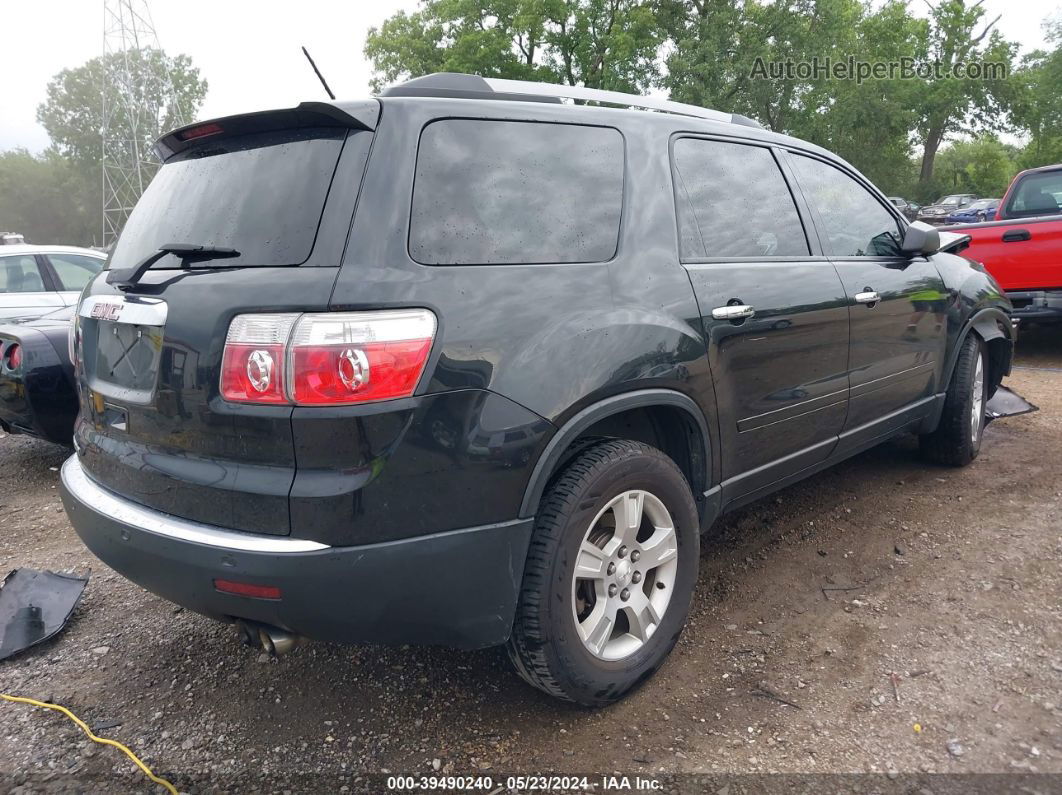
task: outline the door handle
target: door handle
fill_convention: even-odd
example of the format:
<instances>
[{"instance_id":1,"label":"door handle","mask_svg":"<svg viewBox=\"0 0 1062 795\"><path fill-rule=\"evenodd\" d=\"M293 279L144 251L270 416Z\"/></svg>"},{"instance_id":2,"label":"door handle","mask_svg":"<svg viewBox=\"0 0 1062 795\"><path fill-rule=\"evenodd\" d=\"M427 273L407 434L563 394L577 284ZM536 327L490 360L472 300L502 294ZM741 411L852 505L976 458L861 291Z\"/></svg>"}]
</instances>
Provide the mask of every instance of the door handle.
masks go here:
<instances>
[{"instance_id":1,"label":"door handle","mask_svg":"<svg viewBox=\"0 0 1062 795\"><path fill-rule=\"evenodd\" d=\"M1031 233L1026 229L1015 229L1007 231L1003 234L1002 239L1003 242L1017 242L1026 241L1031 239Z\"/></svg>"},{"instance_id":2,"label":"door handle","mask_svg":"<svg viewBox=\"0 0 1062 795\"><path fill-rule=\"evenodd\" d=\"M712 318L718 320L738 320L753 317L755 313L754 307L747 305L726 305L728 306L717 307L712 310Z\"/></svg>"},{"instance_id":3,"label":"door handle","mask_svg":"<svg viewBox=\"0 0 1062 795\"><path fill-rule=\"evenodd\" d=\"M878 292L871 290L865 290L865 291L855 294L854 299L858 303L871 305L875 304L880 300L880 296Z\"/></svg>"}]
</instances>

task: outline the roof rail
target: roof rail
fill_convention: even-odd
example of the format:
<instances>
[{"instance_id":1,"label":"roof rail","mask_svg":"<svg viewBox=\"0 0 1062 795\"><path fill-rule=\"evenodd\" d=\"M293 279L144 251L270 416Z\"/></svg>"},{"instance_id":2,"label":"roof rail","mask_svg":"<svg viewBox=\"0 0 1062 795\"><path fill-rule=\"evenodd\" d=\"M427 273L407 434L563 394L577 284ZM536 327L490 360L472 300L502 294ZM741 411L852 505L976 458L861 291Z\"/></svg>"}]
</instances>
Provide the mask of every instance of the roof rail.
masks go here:
<instances>
[{"instance_id":1,"label":"roof rail","mask_svg":"<svg viewBox=\"0 0 1062 795\"><path fill-rule=\"evenodd\" d=\"M760 128L760 123L746 117L665 99L592 88L497 78L490 78L458 73L434 73L389 87L382 92L381 96L423 96L548 102L558 102L562 99L572 99L632 107Z\"/></svg>"}]
</instances>

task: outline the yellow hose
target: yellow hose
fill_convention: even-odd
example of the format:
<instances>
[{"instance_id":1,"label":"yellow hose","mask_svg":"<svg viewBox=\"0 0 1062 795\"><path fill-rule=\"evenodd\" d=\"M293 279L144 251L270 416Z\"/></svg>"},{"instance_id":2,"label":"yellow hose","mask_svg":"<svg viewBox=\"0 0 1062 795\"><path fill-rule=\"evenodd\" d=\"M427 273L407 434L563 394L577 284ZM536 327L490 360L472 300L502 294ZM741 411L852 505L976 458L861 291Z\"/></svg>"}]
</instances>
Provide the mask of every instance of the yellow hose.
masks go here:
<instances>
[{"instance_id":1,"label":"yellow hose","mask_svg":"<svg viewBox=\"0 0 1062 795\"><path fill-rule=\"evenodd\" d=\"M0 694L0 698L12 702L25 704L61 712L80 727L90 739L97 743L117 748L127 755L144 773L153 782L162 786L172 795L179 795L177 789L166 779L156 776L147 765L140 760L130 749L121 743L113 740L96 736L86 724L68 709L60 705L48 703L28 698Z\"/></svg>"}]
</instances>

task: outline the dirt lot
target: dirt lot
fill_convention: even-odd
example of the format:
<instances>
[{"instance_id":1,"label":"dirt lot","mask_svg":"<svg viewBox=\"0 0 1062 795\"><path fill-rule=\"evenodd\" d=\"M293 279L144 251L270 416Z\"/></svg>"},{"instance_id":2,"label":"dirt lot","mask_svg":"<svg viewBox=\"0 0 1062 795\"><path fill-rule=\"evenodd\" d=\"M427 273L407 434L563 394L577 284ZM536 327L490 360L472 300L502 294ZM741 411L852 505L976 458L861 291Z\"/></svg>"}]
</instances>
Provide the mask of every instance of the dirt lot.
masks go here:
<instances>
[{"instance_id":1,"label":"dirt lot","mask_svg":"<svg viewBox=\"0 0 1062 795\"><path fill-rule=\"evenodd\" d=\"M727 518L704 546L700 582L689 624L672 659L649 684L616 707L595 712L564 706L525 686L509 669L503 652L312 645L276 662L236 643L235 630L175 608L114 575L82 548L58 502L58 468L67 451L20 437L0 438L0 572L23 566L92 572L92 580L70 626L57 640L0 666L0 692L55 700L93 724L121 723L100 733L126 743L182 790L359 791L385 788L379 774L481 773L486 775L563 773L655 776L668 789L685 773L881 773L873 781L900 786L912 774L949 773L1056 774L1026 778L1031 793L1062 789L1062 333L1025 333L1010 385L1042 410L991 424L979 459L965 471L928 467L919 462L913 438L892 442ZM0 701L0 789L146 791L150 785L120 752L91 743L61 715ZM1017 779L976 779L990 789Z\"/></svg>"}]
</instances>

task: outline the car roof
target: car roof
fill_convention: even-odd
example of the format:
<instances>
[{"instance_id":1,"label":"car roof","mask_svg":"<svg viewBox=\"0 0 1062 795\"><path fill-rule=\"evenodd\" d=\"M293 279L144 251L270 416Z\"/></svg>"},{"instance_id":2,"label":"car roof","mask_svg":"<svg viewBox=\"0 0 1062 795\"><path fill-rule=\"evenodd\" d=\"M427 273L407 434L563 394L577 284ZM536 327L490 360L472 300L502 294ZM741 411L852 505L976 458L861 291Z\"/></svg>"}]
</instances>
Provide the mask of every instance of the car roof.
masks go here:
<instances>
[{"instance_id":1,"label":"car roof","mask_svg":"<svg viewBox=\"0 0 1062 795\"><path fill-rule=\"evenodd\" d=\"M14 245L0 245L0 256L53 253L64 253L84 255L103 259L107 256L105 252L87 248L62 245L47 245L18 244Z\"/></svg>"}]
</instances>

